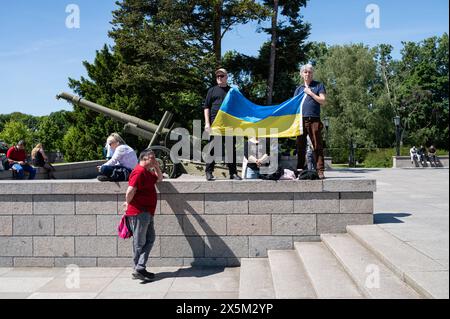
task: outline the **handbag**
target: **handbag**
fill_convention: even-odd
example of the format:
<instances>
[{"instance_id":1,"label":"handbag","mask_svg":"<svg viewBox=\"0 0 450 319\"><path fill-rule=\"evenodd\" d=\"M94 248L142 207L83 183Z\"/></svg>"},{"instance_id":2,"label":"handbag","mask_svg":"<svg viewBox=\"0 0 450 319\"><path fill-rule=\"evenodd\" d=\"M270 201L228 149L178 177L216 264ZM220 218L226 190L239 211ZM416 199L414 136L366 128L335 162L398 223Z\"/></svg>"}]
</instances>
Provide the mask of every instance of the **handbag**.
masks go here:
<instances>
[{"instance_id":1,"label":"handbag","mask_svg":"<svg viewBox=\"0 0 450 319\"><path fill-rule=\"evenodd\" d=\"M133 236L133 233L129 224L128 225L128 220L126 215L124 214L121 219L117 228L118 232L118 236L123 239L127 239Z\"/></svg>"}]
</instances>

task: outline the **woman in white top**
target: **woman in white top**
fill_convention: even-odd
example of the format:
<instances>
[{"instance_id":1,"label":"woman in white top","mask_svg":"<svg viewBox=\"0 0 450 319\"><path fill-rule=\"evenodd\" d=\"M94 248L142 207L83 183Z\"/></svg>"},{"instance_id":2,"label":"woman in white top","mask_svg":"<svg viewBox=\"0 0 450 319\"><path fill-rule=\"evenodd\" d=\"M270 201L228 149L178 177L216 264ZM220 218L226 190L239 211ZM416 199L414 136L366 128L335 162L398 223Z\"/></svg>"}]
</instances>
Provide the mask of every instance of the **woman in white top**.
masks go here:
<instances>
[{"instance_id":1,"label":"woman in white top","mask_svg":"<svg viewBox=\"0 0 450 319\"><path fill-rule=\"evenodd\" d=\"M100 167L99 168L100 175L96 178L101 181L118 181L122 180L124 181L128 180L128 176L138 163L137 155L133 149L127 145L120 135L116 133L112 133L107 139L107 143L111 148L114 152L112 158Z\"/></svg>"}]
</instances>

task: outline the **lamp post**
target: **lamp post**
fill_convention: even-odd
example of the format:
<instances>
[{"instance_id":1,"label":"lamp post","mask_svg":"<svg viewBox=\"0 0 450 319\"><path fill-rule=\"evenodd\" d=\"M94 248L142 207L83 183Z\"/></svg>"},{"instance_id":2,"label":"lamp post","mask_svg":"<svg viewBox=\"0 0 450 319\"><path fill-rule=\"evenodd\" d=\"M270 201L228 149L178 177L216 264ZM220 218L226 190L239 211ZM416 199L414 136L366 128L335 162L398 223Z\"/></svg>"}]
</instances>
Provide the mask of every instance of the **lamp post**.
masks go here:
<instances>
[{"instance_id":1,"label":"lamp post","mask_svg":"<svg viewBox=\"0 0 450 319\"><path fill-rule=\"evenodd\" d=\"M393 120L396 127L396 156L400 156L400 126L401 122L400 115L399 117L398 115L394 117Z\"/></svg>"},{"instance_id":2,"label":"lamp post","mask_svg":"<svg viewBox=\"0 0 450 319\"><path fill-rule=\"evenodd\" d=\"M325 156L329 156L328 152L329 144L328 137L328 133L330 122L330 121L328 117L326 117L323 119L323 123L324 125L326 130L325 139L325 147L326 145L325 152Z\"/></svg>"}]
</instances>

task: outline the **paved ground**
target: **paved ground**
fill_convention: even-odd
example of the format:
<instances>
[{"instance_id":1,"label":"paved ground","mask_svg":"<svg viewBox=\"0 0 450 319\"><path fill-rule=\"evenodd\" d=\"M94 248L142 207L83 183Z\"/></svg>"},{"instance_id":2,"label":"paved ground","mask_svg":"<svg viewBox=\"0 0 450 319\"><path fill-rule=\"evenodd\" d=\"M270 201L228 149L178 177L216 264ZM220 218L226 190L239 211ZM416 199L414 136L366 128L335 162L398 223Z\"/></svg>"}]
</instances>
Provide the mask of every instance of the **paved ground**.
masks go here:
<instances>
[{"instance_id":1,"label":"paved ground","mask_svg":"<svg viewBox=\"0 0 450 319\"><path fill-rule=\"evenodd\" d=\"M130 279L131 269L127 268L79 268L79 283L73 273L66 273L66 269L50 268L0 268L0 298L150 298L156 299L163 298L181 299L204 298L238 298L240 268L190 268L164 267L149 269L158 274L155 282L144 284ZM448 268L449 258L449 169L356 169L327 172L327 178L369 178L377 180L377 191L375 195L375 221L392 234L429 256Z\"/></svg>"}]
</instances>

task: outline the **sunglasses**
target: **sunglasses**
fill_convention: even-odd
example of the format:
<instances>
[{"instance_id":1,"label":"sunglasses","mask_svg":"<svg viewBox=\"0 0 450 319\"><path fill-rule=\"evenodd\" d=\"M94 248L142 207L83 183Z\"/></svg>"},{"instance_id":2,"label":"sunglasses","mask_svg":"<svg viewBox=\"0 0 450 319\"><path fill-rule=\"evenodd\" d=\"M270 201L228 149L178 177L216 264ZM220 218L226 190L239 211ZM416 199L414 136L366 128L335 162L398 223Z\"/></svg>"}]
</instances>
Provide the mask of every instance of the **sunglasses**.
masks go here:
<instances>
[{"instance_id":1,"label":"sunglasses","mask_svg":"<svg viewBox=\"0 0 450 319\"><path fill-rule=\"evenodd\" d=\"M227 75L217 75L216 78L223 78Z\"/></svg>"}]
</instances>

